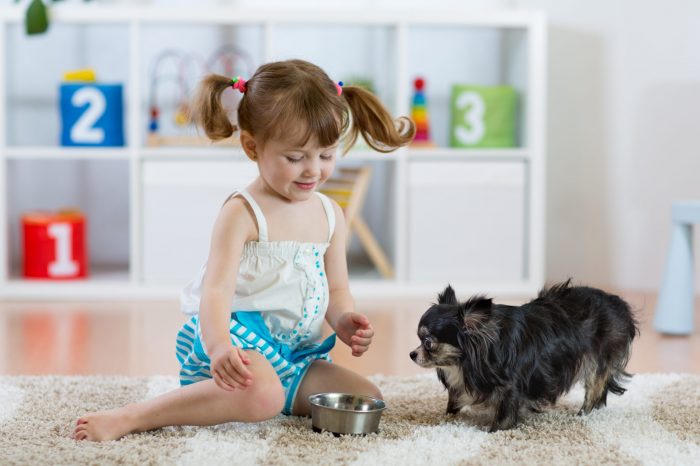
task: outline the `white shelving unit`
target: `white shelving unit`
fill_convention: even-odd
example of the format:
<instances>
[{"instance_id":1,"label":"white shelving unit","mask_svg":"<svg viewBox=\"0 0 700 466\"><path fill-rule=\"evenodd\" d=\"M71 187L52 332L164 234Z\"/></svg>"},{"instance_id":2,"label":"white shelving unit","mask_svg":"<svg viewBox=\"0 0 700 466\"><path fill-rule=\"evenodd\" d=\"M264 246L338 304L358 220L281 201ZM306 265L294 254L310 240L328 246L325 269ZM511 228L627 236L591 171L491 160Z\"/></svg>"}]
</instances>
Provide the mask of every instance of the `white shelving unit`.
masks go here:
<instances>
[{"instance_id":1,"label":"white shelving unit","mask_svg":"<svg viewBox=\"0 0 700 466\"><path fill-rule=\"evenodd\" d=\"M23 36L24 10L13 6L0 12L0 117L0 298L13 299L175 298L187 279L197 271L191 262L204 260L211 226L154 237L179 214L184 230L196 219L210 220L221 202L223 190L233 191L236 185L212 189L207 213L193 205L168 213L158 203L169 186L176 194L180 172L203 173L201 183L210 187L207 168L235 173L241 183L244 164L255 169L237 149L217 147L146 147L148 69L153 47L168 48L176 26L182 41L214 31L224 38L243 38L258 63L297 56L319 63L332 76L348 73L347 66L362 63L357 72L372 75L379 96L398 115L410 115L411 82L417 73L427 77L429 106L437 148L403 148L387 156L357 147L340 164L372 163L376 174L364 212L395 267L396 279L388 280L351 266L352 289L357 296L433 296L449 282L461 293L483 292L499 296L533 294L544 282L546 23L541 12L513 10L491 11L399 11L367 8L270 10L231 7L191 9L52 4L51 28L44 39ZM24 208L51 207L25 205L37 192L52 196L46 177L29 182L26 174L43 164L60 164L82 172L81 181L97 178L81 192L93 200L87 211L91 249L90 278L84 281L56 282L25 280L20 277L18 213ZM113 66L112 80L125 83L126 146L122 148L66 148L57 146L57 88L61 71L90 65L90 39L94 33L106 31L104 67ZM518 147L510 149L455 149L446 147L449 83L470 81L480 84L509 84L517 88L520 97ZM43 53L59 57L66 50L51 49L50 34L58 34L77 45L59 69L47 69L36 96L16 92L18 80L37 79L14 49L20 42L33 40L45 45ZM197 248L170 277L159 277L157 258L190 247ZM113 217L104 217L98 201L111 193L123 202L110 210ZM35 137L22 136L23 125L48 128ZM425 255L425 262L415 263L424 251L436 251ZM153 250L163 244L177 251ZM94 252L93 242L107 240ZM196 175L186 185L196 188ZM28 42L22 47L43 49ZM91 220L90 208L99 214ZM60 197L54 203L71 201Z\"/></svg>"}]
</instances>

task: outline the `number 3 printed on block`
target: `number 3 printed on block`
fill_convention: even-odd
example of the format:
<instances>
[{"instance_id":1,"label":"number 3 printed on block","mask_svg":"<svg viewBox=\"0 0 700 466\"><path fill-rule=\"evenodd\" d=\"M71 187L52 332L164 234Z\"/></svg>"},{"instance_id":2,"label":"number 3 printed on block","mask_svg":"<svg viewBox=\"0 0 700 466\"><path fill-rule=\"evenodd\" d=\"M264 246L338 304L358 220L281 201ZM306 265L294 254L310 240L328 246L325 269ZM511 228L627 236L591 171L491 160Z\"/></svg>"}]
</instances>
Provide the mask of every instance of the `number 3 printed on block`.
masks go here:
<instances>
[{"instance_id":1,"label":"number 3 printed on block","mask_svg":"<svg viewBox=\"0 0 700 466\"><path fill-rule=\"evenodd\" d=\"M456 138L463 144L477 144L483 138L485 131L484 115L486 110L486 106L482 96L475 92L469 91L459 95L456 102L456 107L461 110L464 110L463 117L463 124L456 125L454 130Z\"/></svg>"}]
</instances>

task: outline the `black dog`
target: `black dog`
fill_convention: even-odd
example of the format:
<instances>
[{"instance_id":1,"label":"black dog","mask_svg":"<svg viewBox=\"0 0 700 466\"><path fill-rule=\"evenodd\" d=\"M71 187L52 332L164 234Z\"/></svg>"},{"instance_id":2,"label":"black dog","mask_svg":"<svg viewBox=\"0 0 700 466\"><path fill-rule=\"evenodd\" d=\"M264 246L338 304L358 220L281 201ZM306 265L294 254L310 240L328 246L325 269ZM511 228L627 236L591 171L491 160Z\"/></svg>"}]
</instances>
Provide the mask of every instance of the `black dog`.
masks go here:
<instances>
[{"instance_id":1,"label":"black dog","mask_svg":"<svg viewBox=\"0 0 700 466\"><path fill-rule=\"evenodd\" d=\"M552 405L580 379L585 383L585 400L579 414L586 413L605 405L608 391L621 396L625 391L621 384L628 375L624 370L629 358L631 342L638 333L637 323L628 304L619 297L595 288L572 286L569 281L541 290L536 299L521 306L499 305L482 296L476 296L463 303L457 301L454 290L449 286L438 297L438 303L429 308L421 318L418 329L421 345L409 354L420 367L435 367L439 378L448 391L447 414L454 414L467 405L480 405L494 410L490 432L516 426L521 408L536 412L546 405Z\"/></svg>"}]
</instances>

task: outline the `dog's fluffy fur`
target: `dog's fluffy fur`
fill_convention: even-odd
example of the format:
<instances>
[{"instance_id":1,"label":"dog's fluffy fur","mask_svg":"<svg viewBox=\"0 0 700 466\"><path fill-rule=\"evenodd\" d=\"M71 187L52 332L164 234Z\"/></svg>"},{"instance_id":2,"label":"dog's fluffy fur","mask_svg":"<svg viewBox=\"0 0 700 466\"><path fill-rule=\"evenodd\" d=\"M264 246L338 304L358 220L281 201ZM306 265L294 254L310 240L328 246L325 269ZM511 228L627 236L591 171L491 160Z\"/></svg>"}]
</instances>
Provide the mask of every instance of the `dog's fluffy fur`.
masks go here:
<instances>
[{"instance_id":1,"label":"dog's fluffy fur","mask_svg":"<svg viewBox=\"0 0 700 466\"><path fill-rule=\"evenodd\" d=\"M517 424L521 409L537 412L546 405L552 405L580 379L585 384L585 400L579 414L586 413L605 405L608 391L621 396L625 391L621 384L628 375L624 370L629 358L631 342L638 333L637 323L628 304L619 297L594 288L571 285L570 280L541 291L535 300L521 306L499 305L482 296L476 296L463 303L457 301L454 290L449 286L438 297L438 303L430 307L421 318L418 329L421 345L409 354L419 366L437 369L438 377L448 391L447 414L455 414L465 406L480 405L494 410L490 431L511 428Z\"/></svg>"}]
</instances>

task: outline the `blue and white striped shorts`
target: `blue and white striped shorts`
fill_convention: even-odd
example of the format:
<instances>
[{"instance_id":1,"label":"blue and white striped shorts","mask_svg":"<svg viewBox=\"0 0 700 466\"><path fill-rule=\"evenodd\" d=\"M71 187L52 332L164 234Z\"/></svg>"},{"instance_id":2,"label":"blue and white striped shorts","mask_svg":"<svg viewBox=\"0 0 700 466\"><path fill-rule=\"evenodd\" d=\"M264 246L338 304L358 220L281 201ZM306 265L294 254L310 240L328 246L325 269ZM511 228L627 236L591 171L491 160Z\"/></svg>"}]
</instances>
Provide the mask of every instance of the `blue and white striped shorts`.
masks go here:
<instances>
[{"instance_id":1,"label":"blue and white striped shorts","mask_svg":"<svg viewBox=\"0 0 700 466\"><path fill-rule=\"evenodd\" d=\"M299 385L313 361L320 359L331 361L329 354L335 343L335 333L321 343L315 343L293 350L288 344L274 340L265 324L260 312L247 311L231 313L230 332L231 340L234 346L245 349L253 349L266 357L279 377L285 392L284 414L291 415ZM176 344L176 356L181 365L180 382L183 386L212 378L209 357L204 350L198 316L196 315L185 323L177 335Z\"/></svg>"}]
</instances>

